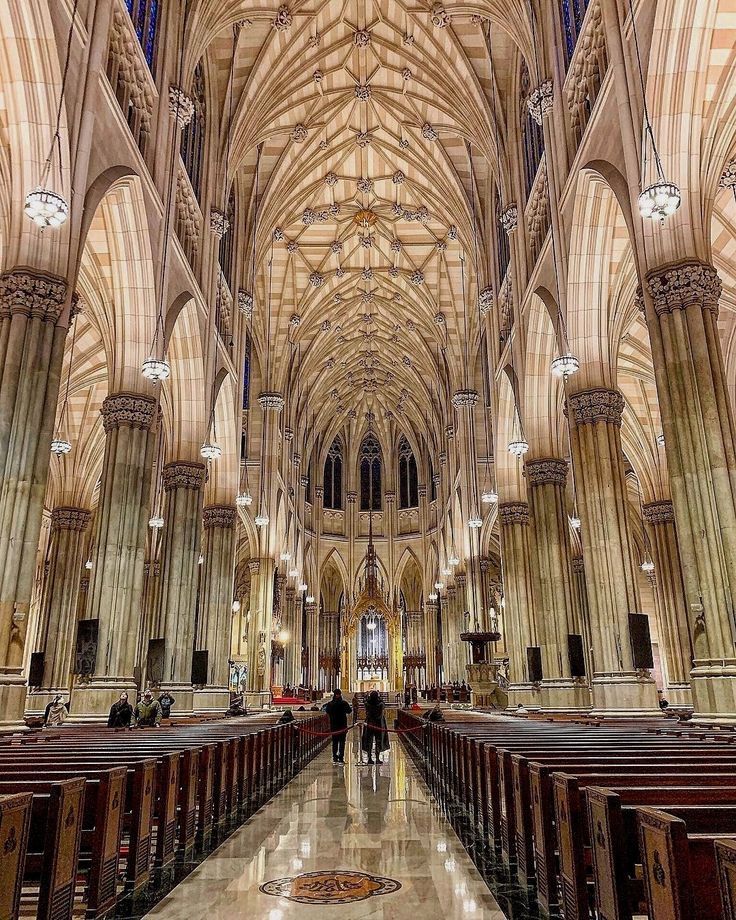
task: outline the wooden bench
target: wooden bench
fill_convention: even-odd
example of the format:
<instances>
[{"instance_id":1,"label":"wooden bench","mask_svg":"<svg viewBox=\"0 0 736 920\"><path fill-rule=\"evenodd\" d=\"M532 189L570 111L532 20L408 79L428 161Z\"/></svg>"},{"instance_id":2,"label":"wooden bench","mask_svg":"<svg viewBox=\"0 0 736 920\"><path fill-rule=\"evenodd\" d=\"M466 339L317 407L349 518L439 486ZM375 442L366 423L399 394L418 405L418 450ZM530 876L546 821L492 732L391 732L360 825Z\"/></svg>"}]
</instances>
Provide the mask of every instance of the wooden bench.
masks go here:
<instances>
[{"instance_id":1,"label":"wooden bench","mask_svg":"<svg viewBox=\"0 0 736 920\"><path fill-rule=\"evenodd\" d=\"M0 796L0 920L18 920L21 894L31 820L32 792L12 795Z\"/></svg>"}]
</instances>

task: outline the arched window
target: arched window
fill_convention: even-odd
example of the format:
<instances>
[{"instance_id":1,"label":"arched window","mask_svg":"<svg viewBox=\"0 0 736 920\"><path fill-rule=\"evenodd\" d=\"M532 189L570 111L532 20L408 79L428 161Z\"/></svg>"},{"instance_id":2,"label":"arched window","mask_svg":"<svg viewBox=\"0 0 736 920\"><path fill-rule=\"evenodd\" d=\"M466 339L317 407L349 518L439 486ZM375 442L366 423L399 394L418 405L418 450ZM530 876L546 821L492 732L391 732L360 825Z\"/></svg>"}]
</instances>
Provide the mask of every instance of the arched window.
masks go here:
<instances>
[{"instance_id":1,"label":"arched window","mask_svg":"<svg viewBox=\"0 0 736 920\"><path fill-rule=\"evenodd\" d=\"M192 85L191 96L194 107L194 111L190 123L182 130L181 146L180 150L182 159L197 199L201 202L201 178L204 148L205 116L205 86L203 66L201 60L195 68Z\"/></svg>"},{"instance_id":2,"label":"arched window","mask_svg":"<svg viewBox=\"0 0 736 920\"><path fill-rule=\"evenodd\" d=\"M418 506L418 480L416 459L406 437L402 435L399 441L398 449L399 467L399 509L414 508Z\"/></svg>"},{"instance_id":3,"label":"arched window","mask_svg":"<svg viewBox=\"0 0 736 920\"><path fill-rule=\"evenodd\" d=\"M528 68L524 61L521 70L520 88L521 110L521 133L526 197L528 197L535 179L544 150L544 144L543 129L530 113L528 105L528 98L533 89Z\"/></svg>"},{"instance_id":4,"label":"arched window","mask_svg":"<svg viewBox=\"0 0 736 920\"><path fill-rule=\"evenodd\" d=\"M342 510L342 476L343 456L341 440L336 436L331 446L324 467L324 494L323 505L325 509Z\"/></svg>"},{"instance_id":5,"label":"arched window","mask_svg":"<svg viewBox=\"0 0 736 920\"><path fill-rule=\"evenodd\" d=\"M232 274L233 274L233 259L235 228L235 193L234 186L231 186L228 202L226 217L229 223L229 230L222 237L219 244L219 254L218 258L221 270L232 294L234 290Z\"/></svg>"},{"instance_id":6,"label":"arched window","mask_svg":"<svg viewBox=\"0 0 736 920\"><path fill-rule=\"evenodd\" d=\"M566 65L568 65L573 54L580 33L587 8L590 0L560 0L560 5L565 41Z\"/></svg>"},{"instance_id":7,"label":"arched window","mask_svg":"<svg viewBox=\"0 0 736 920\"><path fill-rule=\"evenodd\" d=\"M360 488L361 492L360 511L379 511L381 507L381 490L382 470L380 446L374 435L368 435L362 443L359 460L360 464Z\"/></svg>"},{"instance_id":8,"label":"arched window","mask_svg":"<svg viewBox=\"0 0 736 920\"><path fill-rule=\"evenodd\" d=\"M126 0L126 5L149 67L153 71L156 49L156 40L161 0Z\"/></svg>"}]
</instances>

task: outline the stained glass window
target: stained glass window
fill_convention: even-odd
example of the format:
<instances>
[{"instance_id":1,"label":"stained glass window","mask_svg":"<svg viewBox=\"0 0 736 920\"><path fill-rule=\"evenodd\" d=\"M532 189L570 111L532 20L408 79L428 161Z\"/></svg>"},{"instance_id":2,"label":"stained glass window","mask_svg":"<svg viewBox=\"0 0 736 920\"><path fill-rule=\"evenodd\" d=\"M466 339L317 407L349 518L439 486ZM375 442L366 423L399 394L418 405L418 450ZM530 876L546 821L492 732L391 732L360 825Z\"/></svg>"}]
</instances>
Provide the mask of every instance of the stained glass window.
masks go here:
<instances>
[{"instance_id":1,"label":"stained glass window","mask_svg":"<svg viewBox=\"0 0 736 920\"><path fill-rule=\"evenodd\" d=\"M126 0L126 6L134 26L139 41L150 69L153 70L156 50L156 41L160 10L161 0Z\"/></svg>"},{"instance_id":2,"label":"stained glass window","mask_svg":"<svg viewBox=\"0 0 736 920\"><path fill-rule=\"evenodd\" d=\"M562 0L560 4L565 42L566 62L568 65L575 49L587 8L589 4L589 0Z\"/></svg>"},{"instance_id":3,"label":"stained glass window","mask_svg":"<svg viewBox=\"0 0 736 920\"><path fill-rule=\"evenodd\" d=\"M197 199L201 201L201 181L204 147L205 117L205 86L203 66L201 60L195 68L190 95L194 106L194 112L189 123L182 131L181 146L181 156Z\"/></svg>"},{"instance_id":4,"label":"stained glass window","mask_svg":"<svg viewBox=\"0 0 736 920\"><path fill-rule=\"evenodd\" d=\"M324 468L324 496L323 503L325 509L342 510L342 472L343 456L342 445L339 438L335 438L328 453Z\"/></svg>"},{"instance_id":5,"label":"stained glass window","mask_svg":"<svg viewBox=\"0 0 736 920\"><path fill-rule=\"evenodd\" d=\"M361 511L381 511L381 490L382 470L380 444L372 434L364 439L360 453L360 463Z\"/></svg>"},{"instance_id":6,"label":"stained glass window","mask_svg":"<svg viewBox=\"0 0 736 920\"><path fill-rule=\"evenodd\" d=\"M399 508L402 509L418 507L418 480L416 459L406 438L403 434L399 441L398 453L399 457Z\"/></svg>"}]
</instances>

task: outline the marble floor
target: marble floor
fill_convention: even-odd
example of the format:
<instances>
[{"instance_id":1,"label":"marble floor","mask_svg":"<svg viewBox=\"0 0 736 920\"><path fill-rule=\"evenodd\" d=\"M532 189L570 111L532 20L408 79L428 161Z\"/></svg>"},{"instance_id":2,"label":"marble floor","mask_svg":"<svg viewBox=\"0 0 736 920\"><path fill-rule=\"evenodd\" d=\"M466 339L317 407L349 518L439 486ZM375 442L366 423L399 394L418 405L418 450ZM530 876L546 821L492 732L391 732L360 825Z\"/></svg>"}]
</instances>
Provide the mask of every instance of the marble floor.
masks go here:
<instances>
[{"instance_id":1,"label":"marble floor","mask_svg":"<svg viewBox=\"0 0 736 920\"><path fill-rule=\"evenodd\" d=\"M453 830L428 791L402 747L393 740L388 762L375 766L356 766L357 749L348 744L345 766L332 764L329 752L323 752L282 791L230 837L146 916L159 920L228 920L245 915L251 920L318 920L332 916L341 920L505 920L501 910Z\"/></svg>"}]
</instances>

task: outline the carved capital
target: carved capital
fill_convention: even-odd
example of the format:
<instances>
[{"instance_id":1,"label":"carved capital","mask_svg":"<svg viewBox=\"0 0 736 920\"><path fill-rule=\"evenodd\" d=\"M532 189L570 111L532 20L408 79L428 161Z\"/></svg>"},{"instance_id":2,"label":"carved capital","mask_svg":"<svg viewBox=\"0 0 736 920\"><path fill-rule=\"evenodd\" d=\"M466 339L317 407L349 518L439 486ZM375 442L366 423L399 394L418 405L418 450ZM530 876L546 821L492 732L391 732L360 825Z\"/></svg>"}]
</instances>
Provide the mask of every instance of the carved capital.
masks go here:
<instances>
[{"instance_id":1,"label":"carved capital","mask_svg":"<svg viewBox=\"0 0 736 920\"><path fill-rule=\"evenodd\" d=\"M251 559L248 563L249 572L252 574L257 574L260 570L260 559Z\"/></svg>"},{"instance_id":2,"label":"carved capital","mask_svg":"<svg viewBox=\"0 0 736 920\"><path fill-rule=\"evenodd\" d=\"M104 430L109 431L121 427L129 427L150 430L156 417L156 400L146 395L135 393L123 392L109 395L103 402L101 410Z\"/></svg>"},{"instance_id":3,"label":"carved capital","mask_svg":"<svg viewBox=\"0 0 736 920\"><path fill-rule=\"evenodd\" d=\"M718 304L723 286L714 266L695 260L668 265L649 272L646 277L646 288L653 301L656 313L660 315L695 305L718 314Z\"/></svg>"},{"instance_id":4,"label":"carved capital","mask_svg":"<svg viewBox=\"0 0 736 920\"><path fill-rule=\"evenodd\" d=\"M162 472L163 487L165 492L169 492L179 489L185 489L198 490L202 488L206 480L207 469L205 465L197 462L183 461L174 461L165 465Z\"/></svg>"},{"instance_id":5,"label":"carved capital","mask_svg":"<svg viewBox=\"0 0 736 920\"><path fill-rule=\"evenodd\" d=\"M454 439L455 435L455 428L452 424L445 427L445 435L448 440Z\"/></svg>"},{"instance_id":6,"label":"carved capital","mask_svg":"<svg viewBox=\"0 0 736 920\"><path fill-rule=\"evenodd\" d=\"M736 157L727 163L723 173L719 182L719 187L724 188L736 188Z\"/></svg>"},{"instance_id":7,"label":"carved capital","mask_svg":"<svg viewBox=\"0 0 736 920\"><path fill-rule=\"evenodd\" d=\"M528 480L531 485L538 485L550 483L564 486L566 482L568 467L567 461L555 458L531 459L525 463L524 470Z\"/></svg>"},{"instance_id":8,"label":"carved capital","mask_svg":"<svg viewBox=\"0 0 736 920\"><path fill-rule=\"evenodd\" d=\"M518 209L517 204L513 203L508 205L500 215L500 221L505 231L509 234L513 233L517 229L518 223Z\"/></svg>"},{"instance_id":9,"label":"carved capital","mask_svg":"<svg viewBox=\"0 0 736 920\"><path fill-rule=\"evenodd\" d=\"M34 272L28 269L15 269L0 276L0 319L18 314L56 324L63 310L67 288L66 280L58 277Z\"/></svg>"},{"instance_id":10,"label":"carved capital","mask_svg":"<svg viewBox=\"0 0 736 920\"><path fill-rule=\"evenodd\" d=\"M355 504L357 500L357 491L348 491L346 494L347 502L350 504Z\"/></svg>"},{"instance_id":11,"label":"carved capital","mask_svg":"<svg viewBox=\"0 0 736 920\"><path fill-rule=\"evenodd\" d=\"M463 573L457 573L455 576L456 583L459 588L465 588L467 584L467 574Z\"/></svg>"},{"instance_id":12,"label":"carved capital","mask_svg":"<svg viewBox=\"0 0 736 920\"><path fill-rule=\"evenodd\" d=\"M452 404L456 409L465 408L473 408L477 403L479 397L477 391L469 389L457 391L452 397Z\"/></svg>"},{"instance_id":13,"label":"carved capital","mask_svg":"<svg viewBox=\"0 0 736 920\"><path fill-rule=\"evenodd\" d=\"M489 286L482 289L479 295L479 309L482 316L486 316L492 308L494 303L494 292L492 287Z\"/></svg>"},{"instance_id":14,"label":"carved capital","mask_svg":"<svg viewBox=\"0 0 736 920\"><path fill-rule=\"evenodd\" d=\"M606 422L620 426L624 405L624 399L619 391L606 388L594 388L572 394L567 398L566 413L571 411L575 424L594 424L600 422Z\"/></svg>"},{"instance_id":15,"label":"carved capital","mask_svg":"<svg viewBox=\"0 0 736 920\"><path fill-rule=\"evenodd\" d=\"M282 394L275 392L262 392L258 397L258 401L261 408L264 412L270 409L279 412L283 410L285 401Z\"/></svg>"},{"instance_id":16,"label":"carved capital","mask_svg":"<svg viewBox=\"0 0 736 920\"><path fill-rule=\"evenodd\" d=\"M396 501L396 495L395 491L386 491L384 494L385 500L388 505Z\"/></svg>"},{"instance_id":17,"label":"carved capital","mask_svg":"<svg viewBox=\"0 0 736 920\"><path fill-rule=\"evenodd\" d=\"M248 319L253 317L254 299L252 293L249 291L242 289L238 291L237 298L239 311Z\"/></svg>"},{"instance_id":18,"label":"carved capital","mask_svg":"<svg viewBox=\"0 0 736 920\"><path fill-rule=\"evenodd\" d=\"M529 514L529 505L525 502L509 502L499 504L499 509L498 513L501 526L508 526L517 524L522 525L528 525L530 517Z\"/></svg>"},{"instance_id":19,"label":"carved capital","mask_svg":"<svg viewBox=\"0 0 736 920\"><path fill-rule=\"evenodd\" d=\"M552 110L553 102L553 84L551 78L544 81L528 95L527 106L530 113L538 125L541 125L544 118Z\"/></svg>"},{"instance_id":20,"label":"carved capital","mask_svg":"<svg viewBox=\"0 0 736 920\"><path fill-rule=\"evenodd\" d=\"M220 210L216 208L212 208L210 212L210 228L213 234L220 240L228 231L230 227L229 221L225 214Z\"/></svg>"},{"instance_id":21,"label":"carved capital","mask_svg":"<svg viewBox=\"0 0 736 920\"><path fill-rule=\"evenodd\" d=\"M76 507L58 506L52 510L51 517L51 532L62 530L84 532L86 529L92 516L92 512L88 510Z\"/></svg>"},{"instance_id":22,"label":"carved capital","mask_svg":"<svg viewBox=\"0 0 736 920\"><path fill-rule=\"evenodd\" d=\"M643 505L642 512L645 521L652 525L668 523L674 523L675 519L673 505L671 500L660 500Z\"/></svg>"},{"instance_id":23,"label":"carved capital","mask_svg":"<svg viewBox=\"0 0 736 920\"><path fill-rule=\"evenodd\" d=\"M584 574L584 561L583 556L576 556L572 558L572 569L573 573L578 574Z\"/></svg>"},{"instance_id":24,"label":"carved capital","mask_svg":"<svg viewBox=\"0 0 736 920\"><path fill-rule=\"evenodd\" d=\"M170 114L176 121L179 128L182 129L190 123L194 113L194 104L191 98L181 87L174 85L170 85L169 90L169 108Z\"/></svg>"},{"instance_id":25,"label":"carved capital","mask_svg":"<svg viewBox=\"0 0 736 920\"><path fill-rule=\"evenodd\" d=\"M210 505L203 508L203 528L206 530L214 528L233 529L237 518L237 513L234 507L227 505Z\"/></svg>"}]
</instances>

